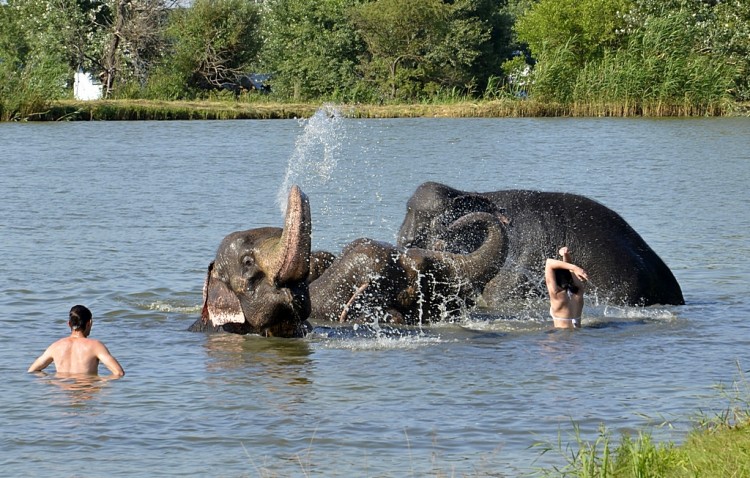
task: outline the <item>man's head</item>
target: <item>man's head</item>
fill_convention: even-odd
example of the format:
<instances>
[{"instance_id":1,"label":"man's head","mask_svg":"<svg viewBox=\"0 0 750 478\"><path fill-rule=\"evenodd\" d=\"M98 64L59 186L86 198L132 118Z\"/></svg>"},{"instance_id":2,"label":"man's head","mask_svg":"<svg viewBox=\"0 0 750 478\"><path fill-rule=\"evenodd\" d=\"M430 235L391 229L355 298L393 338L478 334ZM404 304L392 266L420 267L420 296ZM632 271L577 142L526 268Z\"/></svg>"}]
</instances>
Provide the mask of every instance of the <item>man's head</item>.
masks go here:
<instances>
[{"instance_id":1,"label":"man's head","mask_svg":"<svg viewBox=\"0 0 750 478\"><path fill-rule=\"evenodd\" d=\"M90 323L91 323L92 315L91 311L86 307L82 305L75 305L70 309L69 316L69 325L72 330L86 332Z\"/></svg>"}]
</instances>

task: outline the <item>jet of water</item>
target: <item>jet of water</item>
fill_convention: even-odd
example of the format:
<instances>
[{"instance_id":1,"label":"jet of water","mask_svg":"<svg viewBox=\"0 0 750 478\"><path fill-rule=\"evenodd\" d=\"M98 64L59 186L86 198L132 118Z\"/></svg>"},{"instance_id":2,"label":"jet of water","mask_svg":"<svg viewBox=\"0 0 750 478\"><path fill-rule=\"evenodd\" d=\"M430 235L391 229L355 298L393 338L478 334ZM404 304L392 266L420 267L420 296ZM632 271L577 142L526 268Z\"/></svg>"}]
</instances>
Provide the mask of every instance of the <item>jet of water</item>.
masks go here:
<instances>
[{"instance_id":1,"label":"jet of water","mask_svg":"<svg viewBox=\"0 0 750 478\"><path fill-rule=\"evenodd\" d=\"M292 185L297 184L305 191L310 189L328 184L332 179L338 162L338 153L343 142L344 134L343 118L340 112L334 105L326 104L321 107L312 117L304 121L304 131L295 144L295 151L289 159L284 179L277 194L277 202L282 213L285 212L288 192Z\"/></svg>"}]
</instances>

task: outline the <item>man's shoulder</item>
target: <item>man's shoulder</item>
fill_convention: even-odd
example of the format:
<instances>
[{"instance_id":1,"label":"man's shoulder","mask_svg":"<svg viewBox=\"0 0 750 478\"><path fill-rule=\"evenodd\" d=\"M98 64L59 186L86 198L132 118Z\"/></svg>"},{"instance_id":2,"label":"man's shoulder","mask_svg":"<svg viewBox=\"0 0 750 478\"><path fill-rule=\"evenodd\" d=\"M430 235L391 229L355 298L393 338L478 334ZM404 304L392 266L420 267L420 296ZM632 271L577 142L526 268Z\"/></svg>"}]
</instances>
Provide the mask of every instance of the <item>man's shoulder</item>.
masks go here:
<instances>
[{"instance_id":1,"label":"man's shoulder","mask_svg":"<svg viewBox=\"0 0 750 478\"><path fill-rule=\"evenodd\" d=\"M82 343L93 347L103 346L103 344L100 340L91 338L87 338L83 339Z\"/></svg>"},{"instance_id":2,"label":"man's shoulder","mask_svg":"<svg viewBox=\"0 0 750 478\"><path fill-rule=\"evenodd\" d=\"M69 337L64 337L59 339L52 343L49 347L49 349L55 349L64 346L66 346L71 343L71 338Z\"/></svg>"}]
</instances>

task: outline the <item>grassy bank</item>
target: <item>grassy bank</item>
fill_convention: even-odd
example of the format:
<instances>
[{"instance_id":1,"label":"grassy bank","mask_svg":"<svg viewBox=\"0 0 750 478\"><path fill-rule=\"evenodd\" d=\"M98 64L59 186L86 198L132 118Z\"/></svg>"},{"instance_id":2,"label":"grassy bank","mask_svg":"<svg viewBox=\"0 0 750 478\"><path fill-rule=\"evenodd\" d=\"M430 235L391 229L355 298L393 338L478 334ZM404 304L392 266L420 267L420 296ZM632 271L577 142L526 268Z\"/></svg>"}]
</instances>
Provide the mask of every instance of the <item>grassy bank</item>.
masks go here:
<instances>
[{"instance_id":1,"label":"grassy bank","mask_svg":"<svg viewBox=\"0 0 750 478\"><path fill-rule=\"evenodd\" d=\"M736 384L728 397L731 405L722 413L712 418L700 417L695 428L688 435L682 444L666 443L655 443L650 433L641 431L636 438L626 435L615 445L610 434L604 427L595 442L587 442L581 439L577 426L572 443L563 447L561 438L556 445L540 444L544 453L557 452L563 455L567 461L567 466L540 471L541 476L593 478L654 478L667 477L674 478L691 477L740 478L750 477L750 389L740 368L740 385Z\"/></svg>"},{"instance_id":2,"label":"grassy bank","mask_svg":"<svg viewBox=\"0 0 750 478\"><path fill-rule=\"evenodd\" d=\"M486 101L460 101L440 103L376 105L338 105L343 115L356 118L411 118L416 117L489 118L512 117L620 117L643 116L651 117L678 116L747 116L750 111L750 105L728 105L724 107L703 108L687 105L629 105L605 104L569 105L542 103L531 100L509 99ZM266 119L308 118L322 105L319 103L287 103L224 101L165 101L143 100L116 100L82 101L64 100L52 102L44 111L31 115L27 119L32 121L119 120Z\"/></svg>"},{"instance_id":3,"label":"grassy bank","mask_svg":"<svg viewBox=\"0 0 750 478\"><path fill-rule=\"evenodd\" d=\"M599 438L593 442L585 442L579 438L571 450L560 450L568 461L567 465L539 471L541 476L557 477L604 478L629 478L668 477L673 478L704 477L729 478L750 477L750 421L739 424L697 429L690 433L684 442L679 446L672 443L655 443L649 433L641 432L635 437L625 435L616 445L607 429L601 431Z\"/></svg>"}]
</instances>

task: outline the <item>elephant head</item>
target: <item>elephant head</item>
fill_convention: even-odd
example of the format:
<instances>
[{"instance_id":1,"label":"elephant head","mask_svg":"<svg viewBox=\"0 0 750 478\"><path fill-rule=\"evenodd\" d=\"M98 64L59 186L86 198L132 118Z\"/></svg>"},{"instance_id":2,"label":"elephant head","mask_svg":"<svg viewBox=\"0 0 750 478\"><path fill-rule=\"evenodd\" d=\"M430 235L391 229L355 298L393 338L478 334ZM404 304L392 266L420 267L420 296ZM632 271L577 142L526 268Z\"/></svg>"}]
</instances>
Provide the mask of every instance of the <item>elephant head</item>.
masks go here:
<instances>
[{"instance_id":1,"label":"elephant head","mask_svg":"<svg viewBox=\"0 0 750 478\"><path fill-rule=\"evenodd\" d=\"M505 226L511 222L505 215L505 210L496 206L493 202L482 196L457 190L442 184L431 182L426 182L418 187L407 203L407 212L397 237L397 245L401 247L414 248L437 249L458 253L464 253L474 250L479 247L479 243L475 240L476 235L458 234L454 231L449 234L447 229L464 215L477 212L483 212L495 215ZM453 240L446 240L449 235Z\"/></svg>"},{"instance_id":2,"label":"elephant head","mask_svg":"<svg viewBox=\"0 0 750 478\"><path fill-rule=\"evenodd\" d=\"M231 233L222 240L214 260L209 266L203 290L203 304L201 317L190 330L222 330L238 333L253 333L266 336L293 337L304 335L310 311L310 301L307 281L310 269L311 225L310 205L307 198L297 186L293 186L289 193L284 228L266 227Z\"/></svg>"},{"instance_id":3,"label":"elephant head","mask_svg":"<svg viewBox=\"0 0 750 478\"><path fill-rule=\"evenodd\" d=\"M445 228L445 240L451 242L453 235L471 236L479 246L474 250L462 254L421 248L406 248L368 239L359 239L348 245L321 276L310 285L313 319L338 321L383 319L398 323L425 323L451 317L465 310L481 292L484 286L502 268L507 252L507 243L504 224L493 214L474 212L460 217Z\"/></svg>"}]
</instances>

